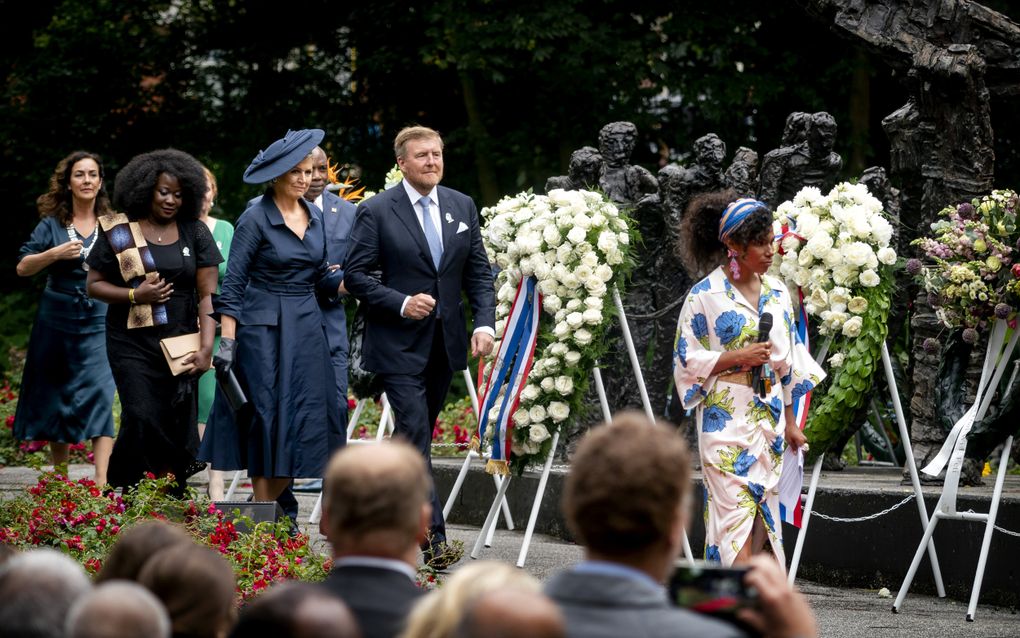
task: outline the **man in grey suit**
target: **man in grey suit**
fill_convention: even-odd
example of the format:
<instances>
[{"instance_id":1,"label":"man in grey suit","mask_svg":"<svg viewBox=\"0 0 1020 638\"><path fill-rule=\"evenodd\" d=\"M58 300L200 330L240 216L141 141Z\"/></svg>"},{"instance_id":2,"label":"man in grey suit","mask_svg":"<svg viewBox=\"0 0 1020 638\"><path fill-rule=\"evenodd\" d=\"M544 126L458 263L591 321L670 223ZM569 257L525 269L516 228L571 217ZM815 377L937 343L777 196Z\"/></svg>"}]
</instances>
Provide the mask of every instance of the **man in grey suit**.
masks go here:
<instances>
[{"instance_id":1,"label":"man in grey suit","mask_svg":"<svg viewBox=\"0 0 1020 638\"><path fill-rule=\"evenodd\" d=\"M585 547L587 560L553 577L546 586L545 593L559 605L567 620L567 637L593 638L622 636L719 638L745 636L742 628L671 605L665 586L680 550L689 507L690 485L690 453L674 427L650 423L642 414L625 413L616 417L610 426L592 429L579 445L566 481L563 503L567 523L577 541ZM760 608L742 610L740 620L770 636L790 638L814 638L817 634L814 619L805 598L787 585L782 569L772 557L758 556L744 582L759 590Z\"/></svg>"}]
</instances>

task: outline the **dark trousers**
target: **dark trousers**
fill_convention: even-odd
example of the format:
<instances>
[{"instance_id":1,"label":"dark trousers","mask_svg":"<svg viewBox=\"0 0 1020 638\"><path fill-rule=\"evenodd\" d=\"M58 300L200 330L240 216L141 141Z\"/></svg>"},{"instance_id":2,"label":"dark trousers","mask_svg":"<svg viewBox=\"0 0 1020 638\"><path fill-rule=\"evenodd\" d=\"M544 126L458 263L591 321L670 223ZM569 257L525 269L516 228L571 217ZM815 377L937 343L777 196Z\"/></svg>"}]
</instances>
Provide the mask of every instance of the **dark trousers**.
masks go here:
<instances>
[{"instance_id":1,"label":"dark trousers","mask_svg":"<svg viewBox=\"0 0 1020 638\"><path fill-rule=\"evenodd\" d=\"M431 444L434 425L443 407L453 375L445 349L441 322L437 319L428 364L420 374L389 374L381 375L385 391L393 412L396 425L395 434L401 436L422 453L431 475ZM442 513L443 506L433 485L432 494L432 516L430 526L431 542L435 544L446 540L445 525Z\"/></svg>"}]
</instances>

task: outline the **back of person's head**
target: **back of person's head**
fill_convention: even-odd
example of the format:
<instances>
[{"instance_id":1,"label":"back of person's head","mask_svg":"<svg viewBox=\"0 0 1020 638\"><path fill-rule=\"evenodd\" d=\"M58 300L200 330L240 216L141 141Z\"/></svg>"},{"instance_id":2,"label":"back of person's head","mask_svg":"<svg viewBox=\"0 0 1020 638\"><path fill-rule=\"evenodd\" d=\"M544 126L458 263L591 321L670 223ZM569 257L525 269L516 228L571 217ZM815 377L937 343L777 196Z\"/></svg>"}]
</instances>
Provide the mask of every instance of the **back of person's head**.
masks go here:
<instances>
[{"instance_id":1,"label":"back of person's head","mask_svg":"<svg viewBox=\"0 0 1020 638\"><path fill-rule=\"evenodd\" d=\"M433 591L421 599L414 607L408 619L407 628L401 638L452 638L463 617L466 607L483 593L500 590L516 590L535 593L540 591L540 583L533 577L522 570L497 561L478 561L459 569L448 578L440 589Z\"/></svg>"},{"instance_id":2,"label":"back of person's head","mask_svg":"<svg viewBox=\"0 0 1020 638\"><path fill-rule=\"evenodd\" d=\"M654 549L659 550L677 541L685 516L690 476L690 458L687 446L675 428L659 423L652 424L645 416L635 412L627 412L615 417L609 426L597 427L586 434L577 448L565 483L563 506L568 527L578 541L590 551L608 558L639 557Z\"/></svg>"},{"instance_id":3,"label":"back of person's head","mask_svg":"<svg viewBox=\"0 0 1020 638\"><path fill-rule=\"evenodd\" d=\"M96 584L115 579L137 581L139 573L146 561L159 551L175 544L193 544L193 540L184 528L168 522L153 519L123 529L95 578Z\"/></svg>"},{"instance_id":4,"label":"back of person's head","mask_svg":"<svg viewBox=\"0 0 1020 638\"><path fill-rule=\"evenodd\" d=\"M338 555L365 552L397 558L421 544L428 522L431 480L420 452L401 440L373 445L348 446L335 454L328 465L324 483L322 530Z\"/></svg>"},{"instance_id":5,"label":"back of person's head","mask_svg":"<svg viewBox=\"0 0 1020 638\"><path fill-rule=\"evenodd\" d=\"M309 583L290 581L273 586L242 608L238 621L230 634L230 638L248 638L254 636L272 636L276 638L360 638L361 634L355 618L347 606L338 598L319 587Z\"/></svg>"},{"instance_id":6,"label":"back of person's head","mask_svg":"<svg viewBox=\"0 0 1020 638\"><path fill-rule=\"evenodd\" d=\"M65 622L68 611L77 599L90 590L91 584L82 567L71 558L55 550L46 548L34 550L17 555L0 567L0 634L6 638L58 638L63 636Z\"/></svg>"},{"instance_id":7,"label":"back of person's head","mask_svg":"<svg viewBox=\"0 0 1020 638\"><path fill-rule=\"evenodd\" d=\"M162 603L149 591L137 583L121 580L114 580L102 584L79 598L68 613L65 628L67 638L171 638L170 620Z\"/></svg>"},{"instance_id":8,"label":"back of person's head","mask_svg":"<svg viewBox=\"0 0 1020 638\"><path fill-rule=\"evenodd\" d=\"M454 638L516 638L522 636L533 638L566 638L565 619L557 606L547 597L541 593L516 589L499 589L481 594L468 606L454 634Z\"/></svg>"},{"instance_id":9,"label":"back of person's head","mask_svg":"<svg viewBox=\"0 0 1020 638\"><path fill-rule=\"evenodd\" d=\"M192 543L173 545L158 552L146 562L138 576L138 582L156 596L163 604L169 615L174 636L215 637L224 635L234 619L236 583L232 568L224 558L212 549Z\"/></svg>"}]
</instances>

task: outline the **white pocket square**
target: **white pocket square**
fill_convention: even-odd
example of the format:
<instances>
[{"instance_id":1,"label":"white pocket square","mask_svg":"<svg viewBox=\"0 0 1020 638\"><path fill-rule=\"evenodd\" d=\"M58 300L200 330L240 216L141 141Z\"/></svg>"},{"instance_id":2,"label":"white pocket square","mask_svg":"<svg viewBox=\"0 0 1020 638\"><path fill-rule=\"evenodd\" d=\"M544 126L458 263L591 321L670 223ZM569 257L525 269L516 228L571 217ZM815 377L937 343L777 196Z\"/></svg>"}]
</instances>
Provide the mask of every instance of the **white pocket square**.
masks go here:
<instances>
[{"instance_id":1,"label":"white pocket square","mask_svg":"<svg viewBox=\"0 0 1020 638\"><path fill-rule=\"evenodd\" d=\"M459 234L468 230L468 226L463 222L460 222L458 227L456 233Z\"/></svg>"}]
</instances>

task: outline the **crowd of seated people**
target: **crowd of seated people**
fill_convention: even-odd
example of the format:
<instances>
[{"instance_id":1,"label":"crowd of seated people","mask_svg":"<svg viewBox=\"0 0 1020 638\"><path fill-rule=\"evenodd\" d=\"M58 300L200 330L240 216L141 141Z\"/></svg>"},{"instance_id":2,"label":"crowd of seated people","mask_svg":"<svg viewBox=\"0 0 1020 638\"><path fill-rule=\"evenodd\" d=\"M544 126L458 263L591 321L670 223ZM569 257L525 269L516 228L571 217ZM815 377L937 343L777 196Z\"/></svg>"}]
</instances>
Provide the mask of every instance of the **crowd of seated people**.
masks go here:
<instances>
[{"instance_id":1,"label":"crowd of seated people","mask_svg":"<svg viewBox=\"0 0 1020 638\"><path fill-rule=\"evenodd\" d=\"M0 552L0 634L11 638L204 637L291 636L309 638L498 638L516 636L547 638L639 635L707 638L754 635L800 638L817 637L816 621L804 596L788 585L782 567L772 557L756 556L744 580L758 592L759 603L729 622L682 609L670 602L667 584L678 558L691 506L691 464L689 451L676 429L630 413L618 416L609 426L593 428L577 447L564 488L563 509L570 531L584 550L584 559L541 583L523 571L495 561L479 561L453 570L441 588L426 593L416 585L416 571L431 519L431 478L421 454L400 440L371 445L346 447L333 456L326 472L320 529L333 550L334 567L324 583L281 582L239 608L233 571L226 559L167 522L151 521L126 529L93 582L76 561L53 549L39 549L24 553Z\"/></svg>"}]
</instances>

